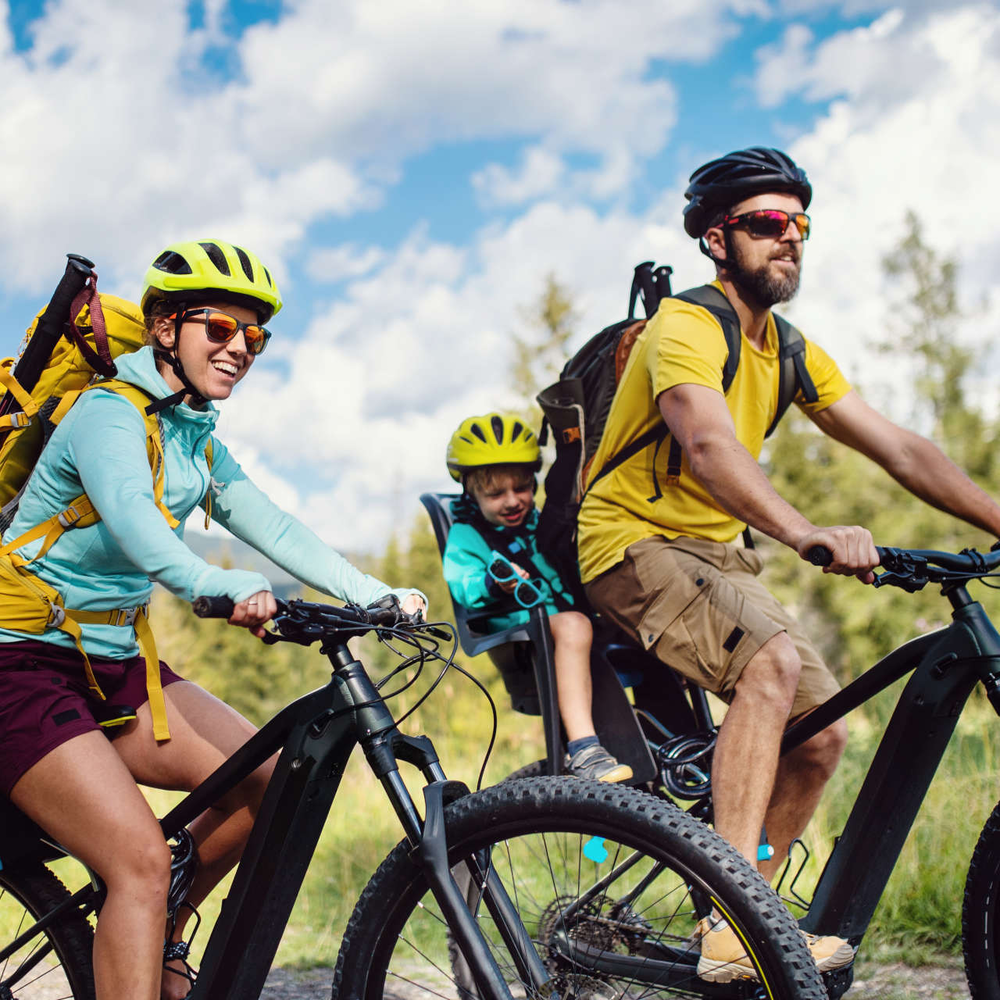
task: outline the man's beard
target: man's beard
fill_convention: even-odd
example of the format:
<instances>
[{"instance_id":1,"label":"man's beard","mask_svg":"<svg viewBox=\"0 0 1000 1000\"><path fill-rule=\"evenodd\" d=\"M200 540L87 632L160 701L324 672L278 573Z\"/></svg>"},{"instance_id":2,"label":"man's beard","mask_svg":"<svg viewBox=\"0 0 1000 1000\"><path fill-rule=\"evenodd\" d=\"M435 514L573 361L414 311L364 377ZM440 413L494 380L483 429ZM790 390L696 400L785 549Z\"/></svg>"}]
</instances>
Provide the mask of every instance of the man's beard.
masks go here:
<instances>
[{"instance_id":1,"label":"man's beard","mask_svg":"<svg viewBox=\"0 0 1000 1000\"><path fill-rule=\"evenodd\" d=\"M726 272L726 277L735 284L744 296L765 308L769 308L776 304L789 301L797 292L800 280L801 264L801 256L796 254L794 271L787 272L783 270L776 276L770 272L770 259L754 269L746 268L744 259L729 240L728 259L731 263Z\"/></svg>"}]
</instances>

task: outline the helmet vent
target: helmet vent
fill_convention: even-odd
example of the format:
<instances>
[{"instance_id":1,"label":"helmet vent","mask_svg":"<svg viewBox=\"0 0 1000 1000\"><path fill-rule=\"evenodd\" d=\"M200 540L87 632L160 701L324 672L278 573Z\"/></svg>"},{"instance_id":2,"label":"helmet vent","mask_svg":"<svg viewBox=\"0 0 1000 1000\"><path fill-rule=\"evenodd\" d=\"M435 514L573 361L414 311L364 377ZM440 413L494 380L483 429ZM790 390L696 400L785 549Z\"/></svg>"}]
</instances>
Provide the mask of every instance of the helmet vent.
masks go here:
<instances>
[{"instance_id":1,"label":"helmet vent","mask_svg":"<svg viewBox=\"0 0 1000 1000\"><path fill-rule=\"evenodd\" d=\"M476 423L470 424L470 431L484 443L488 443L486 437L481 427Z\"/></svg>"},{"instance_id":2,"label":"helmet vent","mask_svg":"<svg viewBox=\"0 0 1000 1000\"><path fill-rule=\"evenodd\" d=\"M206 242L200 244L217 270L227 277L231 275L229 265L222 250L217 244Z\"/></svg>"},{"instance_id":3,"label":"helmet vent","mask_svg":"<svg viewBox=\"0 0 1000 1000\"><path fill-rule=\"evenodd\" d=\"M512 441L516 441L520 437L524 430L523 424L519 421L515 421L512 428Z\"/></svg>"},{"instance_id":4,"label":"helmet vent","mask_svg":"<svg viewBox=\"0 0 1000 1000\"><path fill-rule=\"evenodd\" d=\"M192 269L189 263L182 255L170 250L166 250L157 257L152 266L159 270L174 274L188 274L192 273Z\"/></svg>"},{"instance_id":5,"label":"helmet vent","mask_svg":"<svg viewBox=\"0 0 1000 1000\"><path fill-rule=\"evenodd\" d=\"M254 282L254 277L252 263L247 253L237 245L233 247L238 257L243 271L249 281Z\"/></svg>"},{"instance_id":6,"label":"helmet vent","mask_svg":"<svg viewBox=\"0 0 1000 1000\"><path fill-rule=\"evenodd\" d=\"M504 433L503 420L498 414L491 417L491 426L496 440L498 444L502 444L503 442Z\"/></svg>"},{"instance_id":7,"label":"helmet vent","mask_svg":"<svg viewBox=\"0 0 1000 1000\"><path fill-rule=\"evenodd\" d=\"M262 270L265 277L267 281L269 287L273 287L274 284L270 274L267 268L262 266Z\"/></svg>"}]
</instances>

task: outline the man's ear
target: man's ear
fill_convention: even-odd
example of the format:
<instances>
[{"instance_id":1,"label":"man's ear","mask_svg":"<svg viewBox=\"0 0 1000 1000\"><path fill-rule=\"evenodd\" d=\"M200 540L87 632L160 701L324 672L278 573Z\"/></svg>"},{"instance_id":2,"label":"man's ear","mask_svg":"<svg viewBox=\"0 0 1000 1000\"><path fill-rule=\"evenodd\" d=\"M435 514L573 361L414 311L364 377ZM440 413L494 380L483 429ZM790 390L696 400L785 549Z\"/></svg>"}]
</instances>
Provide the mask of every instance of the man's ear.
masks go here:
<instances>
[{"instance_id":1,"label":"man's ear","mask_svg":"<svg viewBox=\"0 0 1000 1000\"><path fill-rule=\"evenodd\" d=\"M727 259L727 250L724 232L721 226L715 226L708 229L703 238L711 256L717 260L723 260Z\"/></svg>"}]
</instances>

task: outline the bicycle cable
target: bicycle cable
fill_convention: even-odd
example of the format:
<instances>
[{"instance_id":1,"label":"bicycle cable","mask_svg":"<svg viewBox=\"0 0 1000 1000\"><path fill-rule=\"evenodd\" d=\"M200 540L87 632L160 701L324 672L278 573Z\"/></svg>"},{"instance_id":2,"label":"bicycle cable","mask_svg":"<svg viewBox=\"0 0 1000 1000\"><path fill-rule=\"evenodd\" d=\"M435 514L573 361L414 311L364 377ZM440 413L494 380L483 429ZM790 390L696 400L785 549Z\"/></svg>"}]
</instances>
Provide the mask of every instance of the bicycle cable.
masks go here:
<instances>
[{"instance_id":1,"label":"bicycle cable","mask_svg":"<svg viewBox=\"0 0 1000 1000\"><path fill-rule=\"evenodd\" d=\"M375 684L379 689L392 678L416 662L420 663L419 668L404 685L395 691L383 695L383 701L392 698L411 687L418 679L428 659L440 659L445 663L438 675L414 705L393 721L398 726L424 704L444 678L449 669L453 668L475 684L486 699L491 713L491 728L490 737L478 774L476 787L477 791L482 787L488 762L496 745L499 725L496 704L486 687L472 674L454 660L457 650L457 639L450 623L438 622L433 626L451 631L453 644L451 653L446 659L439 651L439 644L429 637L422 638L434 647L430 649L415 639L413 632L406 630L402 631L391 628L384 629L393 639L410 643L420 651L403 660L393 671ZM391 641L383 636L380 630L377 634L378 639L399 655Z\"/></svg>"}]
</instances>

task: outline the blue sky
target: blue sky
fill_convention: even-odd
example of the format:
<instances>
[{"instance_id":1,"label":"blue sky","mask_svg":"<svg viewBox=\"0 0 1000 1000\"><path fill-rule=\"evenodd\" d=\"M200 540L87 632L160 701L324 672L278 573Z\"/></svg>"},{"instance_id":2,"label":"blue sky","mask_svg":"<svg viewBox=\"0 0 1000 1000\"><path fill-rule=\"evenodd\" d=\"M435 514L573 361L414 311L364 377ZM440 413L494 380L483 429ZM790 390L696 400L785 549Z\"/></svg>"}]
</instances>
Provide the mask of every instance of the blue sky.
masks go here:
<instances>
[{"instance_id":1,"label":"blue sky","mask_svg":"<svg viewBox=\"0 0 1000 1000\"><path fill-rule=\"evenodd\" d=\"M991 296L998 245L997 208L974 197L982 178L999 174L1000 15L996 3L856 0L632 0L471 0L461 5L435 0L129 2L121 0L1 1L0 66L6 97L0 109L1 350L8 355L61 272L64 252L81 252L97 261L103 290L135 298L147 262L171 240L216 235L247 244L278 274L286 300L269 350L223 411L222 434L253 476L277 499L344 550L379 549L389 531L418 517L417 493L449 485L442 460L448 434L463 416L517 403L510 381L511 339L551 272L569 289L578 310L578 339L620 317L633 264L649 257L675 265L678 286L706 280L706 267L679 225L685 179L704 160L751 143L785 147L807 168L817 190L803 288L788 314L837 358L850 376L872 385L887 378L870 347L882 335L893 290L885 286L878 260L900 236L905 210L918 209L936 246L961 262L964 297L997 315ZM990 325L981 319L955 335L981 338Z\"/></svg>"}]
</instances>

